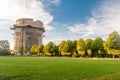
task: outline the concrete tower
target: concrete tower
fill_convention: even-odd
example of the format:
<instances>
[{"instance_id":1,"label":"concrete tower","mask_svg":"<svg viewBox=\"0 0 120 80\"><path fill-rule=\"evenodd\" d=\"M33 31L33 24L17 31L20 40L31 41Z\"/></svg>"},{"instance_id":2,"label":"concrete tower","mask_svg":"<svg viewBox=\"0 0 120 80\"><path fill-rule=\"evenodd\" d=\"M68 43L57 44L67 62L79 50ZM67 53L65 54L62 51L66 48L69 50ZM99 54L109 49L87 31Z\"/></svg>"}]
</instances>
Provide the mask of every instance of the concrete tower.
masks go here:
<instances>
[{"instance_id":1,"label":"concrete tower","mask_svg":"<svg viewBox=\"0 0 120 80\"><path fill-rule=\"evenodd\" d=\"M43 32L45 31L43 25L43 23L41 21L37 20L38 21L33 21L33 19L25 18L20 19L16 20L16 22L11 29L14 30L14 50L16 54L19 54L20 52L20 48L22 45L24 49L24 53L30 52L29 51L32 46L32 45L37 44L35 45L40 45L42 42Z\"/></svg>"}]
</instances>

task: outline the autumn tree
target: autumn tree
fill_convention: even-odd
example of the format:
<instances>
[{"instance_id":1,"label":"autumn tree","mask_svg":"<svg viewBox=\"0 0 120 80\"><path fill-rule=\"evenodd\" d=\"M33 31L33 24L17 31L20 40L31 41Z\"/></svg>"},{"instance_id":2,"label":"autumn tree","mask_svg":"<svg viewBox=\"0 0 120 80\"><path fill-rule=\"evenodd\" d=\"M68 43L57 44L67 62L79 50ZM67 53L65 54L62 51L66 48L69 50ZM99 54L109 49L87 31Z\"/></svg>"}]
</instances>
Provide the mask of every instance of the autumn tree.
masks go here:
<instances>
[{"instance_id":1,"label":"autumn tree","mask_svg":"<svg viewBox=\"0 0 120 80\"><path fill-rule=\"evenodd\" d=\"M84 40L81 38L77 41L77 48L76 46L78 54L82 56L85 54L85 49L86 49Z\"/></svg>"},{"instance_id":2,"label":"autumn tree","mask_svg":"<svg viewBox=\"0 0 120 80\"><path fill-rule=\"evenodd\" d=\"M36 45L33 45L30 50L31 51L29 51L31 55L35 54Z\"/></svg>"},{"instance_id":3,"label":"autumn tree","mask_svg":"<svg viewBox=\"0 0 120 80\"><path fill-rule=\"evenodd\" d=\"M40 46L38 45L36 45L34 51L36 55L40 52Z\"/></svg>"},{"instance_id":4,"label":"autumn tree","mask_svg":"<svg viewBox=\"0 0 120 80\"><path fill-rule=\"evenodd\" d=\"M44 45L42 44L38 45L33 45L30 50L30 54L33 55L39 55L39 56L43 54L43 51Z\"/></svg>"},{"instance_id":5,"label":"autumn tree","mask_svg":"<svg viewBox=\"0 0 120 80\"><path fill-rule=\"evenodd\" d=\"M72 41L68 40L66 41L62 41L59 46L59 51L60 51L62 56L72 56L73 48Z\"/></svg>"},{"instance_id":6,"label":"autumn tree","mask_svg":"<svg viewBox=\"0 0 120 80\"><path fill-rule=\"evenodd\" d=\"M55 55L56 47L56 46L53 42L49 42L48 45L47 43L43 50L45 54L45 55L50 56L54 56Z\"/></svg>"},{"instance_id":7,"label":"autumn tree","mask_svg":"<svg viewBox=\"0 0 120 80\"><path fill-rule=\"evenodd\" d=\"M105 46L106 51L107 49L108 54L112 54L114 59L114 55L119 54L120 56L120 34L119 36L118 32L114 31L115 32L110 33L107 39L104 44Z\"/></svg>"},{"instance_id":8,"label":"autumn tree","mask_svg":"<svg viewBox=\"0 0 120 80\"><path fill-rule=\"evenodd\" d=\"M91 39L86 39L85 41L86 51L89 57L91 55L92 51L92 44L93 40Z\"/></svg>"},{"instance_id":9,"label":"autumn tree","mask_svg":"<svg viewBox=\"0 0 120 80\"><path fill-rule=\"evenodd\" d=\"M60 55L65 55L64 50L64 46L66 42L64 40L62 41L61 42L58 47L58 51L60 52Z\"/></svg>"},{"instance_id":10,"label":"autumn tree","mask_svg":"<svg viewBox=\"0 0 120 80\"><path fill-rule=\"evenodd\" d=\"M41 44L39 46L39 53L43 53L44 46L45 45Z\"/></svg>"}]
</instances>

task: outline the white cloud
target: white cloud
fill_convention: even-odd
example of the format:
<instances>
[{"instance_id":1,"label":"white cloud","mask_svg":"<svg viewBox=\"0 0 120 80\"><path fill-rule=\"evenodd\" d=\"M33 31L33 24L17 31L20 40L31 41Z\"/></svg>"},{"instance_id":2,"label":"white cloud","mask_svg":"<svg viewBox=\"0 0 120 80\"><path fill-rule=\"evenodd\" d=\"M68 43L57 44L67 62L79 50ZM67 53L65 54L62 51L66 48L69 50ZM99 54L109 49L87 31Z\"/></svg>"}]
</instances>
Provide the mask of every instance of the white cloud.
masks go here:
<instances>
[{"instance_id":1,"label":"white cloud","mask_svg":"<svg viewBox=\"0 0 120 80\"><path fill-rule=\"evenodd\" d=\"M52 3L56 5L58 5L62 2L59 0L52 0Z\"/></svg>"},{"instance_id":2,"label":"white cloud","mask_svg":"<svg viewBox=\"0 0 120 80\"><path fill-rule=\"evenodd\" d=\"M95 8L91 14L92 14L92 17L88 19L88 21L84 24L80 23L76 23L71 26L68 27L69 31L76 34L80 34L82 38L83 37L90 37L92 38L98 36L105 38L107 35L113 31L117 31L120 32L120 0L105 0L103 3L96 8Z\"/></svg>"},{"instance_id":3,"label":"white cloud","mask_svg":"<svg viewBox=\"0 0 120 80\"><path fill-rule=\"evenodd\" d=\"M57 6L60 5L61 1L62 0L41 0L44 4L48 6L48 7L52 5L50 4L53 4Z\"/></svg>"},{"instance_id":4,"label":"white cloud","mask_svg":"<svg viewBox=\"0 0 120 80\"><path fill-rule=\"evenodd\" d=\"M61 41L66 40L67 40L67 39L61 36L53 38L52 39L50 38L44 40L43 43L46 44L51 41L55 43L57 46Z\"/></svg>"},{"instance_id":5,"label":"white cloud","mask_svg":"<svg viewBox=\"0 0 120 80\"><path fill-rule=\"evenodd\" d=\"M54 29L54 27L49 24L53 22L52 21L54 17L50 14L49 10L48 10L44 7L48 6L46 5L40 0L1 0L0 3L0 39L4 39L9 40L10 44L11 44L11 48L13 48L13 37L11 33L13 32L8 29L13 26L14 23L15 25L15 21L19 18L33 18L33 19L42 21L44 24L45 30L49 31ZM61 0L52 0L52 2L50 2L50 0L47 2L50 4L55 4L55 5L59 4L59 1Z\"/></svg>"},{"instance_id":6,"label":"white cloud","mask_svg":"<svg viewBox=\"0 0 120 80\"><path fill-rule=\"evenodd\" d=\"M0 20L1 20L0 24L0 28L7 27L9 27L13 25L14 22L15 24L15 20L19 18L24 18L24 17L37 19L42 21L43 22L46 29L49 30L54 29L48 26L50 22L51 23L53 19L53 17L48 11L44 9L45 6L44 5L41 1L37 0L14 0L16 1L12 0L1 0L0 5Z\"/></svg>"}]
</instances>

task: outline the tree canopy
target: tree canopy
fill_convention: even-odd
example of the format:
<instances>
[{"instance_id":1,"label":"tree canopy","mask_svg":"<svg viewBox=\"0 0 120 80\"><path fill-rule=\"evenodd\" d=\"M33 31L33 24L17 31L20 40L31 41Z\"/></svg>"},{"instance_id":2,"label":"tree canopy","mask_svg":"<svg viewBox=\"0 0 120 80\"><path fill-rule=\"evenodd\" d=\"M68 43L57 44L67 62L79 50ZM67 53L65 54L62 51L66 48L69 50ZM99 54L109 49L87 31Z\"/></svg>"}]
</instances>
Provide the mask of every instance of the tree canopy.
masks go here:
<instances>
[{"instance_id":1,"label":"tree canopy","mask_svg":"<svg viewBox=\"0 0 120 80\"><path fill-rule=\"evenodd\" d=\"M86 39L85 42L86 50L88 55L91 55L92 51L92 44L93 40L91 39Z\"/></svg>"},{"instance_id":2,"label":"tree canopy","mask_svg":"<svg viewBox=\"0 0 120 80\"><path fill-rule=\"evenodd\" d=\"M105 49L107 50L108 54L112 54L114 56L116 54L120 54L120 34L119 36L118 32L114 31L115 32L110 33L107 39L104 44Z\"/></svg>"},{"instance_id":3,"label":"tree canopy","mask_svg":"<svg viewBox=\"0 0 120 80\"><path fill-rule=\"evenodd\" d=\"M10 53L9 49L10 51L10 45L8 41L9 40L0 40L0 55L9 55Z\"/></svg>"},{"instance_id":4,"label":"tree canopy","mask_svg":"<svg viewBox=\"0 0 120 80\"><path fill-rule=\"evenodd\" d=\"M8 41L9 40L0 40L0 49L5 50L9 50L10 49L10 45Z\"/></svg>"},{"instance_id":5,"label":"tree canopy","mask_svg":"<svg viewBox=\"0 0 120 80\"><path fill-rule=\"evenodd\" d=\"M106 47L110 49L120 49L120 34L119 36L118 32L114 31L115 32L110 33L105 43Z\"/></svg>"},{"instance_id":6,"label":"tree canopy","mask_svg":"<svg viewBox=\"0 0 120 80\"><path fill-rule=\"evenodd\" d=\"M119 36L118 32L115 31L109 34L107 39L104 41L102 38L98 37L94 38L96 39L89 39L89 38L85 40L81 38L78 40L62 40L60 44L57 46L52 42L50 42L47 44L45 46L41 44L42 45L33 45L31 49L30 48L30 53L33 54L33 53L37 54L38 53L42 53L46 55L47 56L77 56L75 57L79 56L78 57L80 56L87 57L85 56L90 57L104 57L111 56L108 54L116 55L120 54L120 34Z\"/></svg>"},{"instance_id":7,"label":"tree canopy","mask_svg":"<svg viewBox=\"0 0 120 80\"><path fill-rule=\"evenodd\" d=\"M77 43L77 48L78 54L83 56L85 52L86 47L85 44L84 40L81 38L80 38Z\"/></svg>"},{"instance_id":8,"label":"tree canopy","mask_svg":"<svg viewBox=\"0 0 120 80\"><path fill-rule=\"evenodd\" d=\"M56 47L56 46L53 42L49 42L48 45L47 43L43 50L45 54L46 55L51 56L49 55L54 56L55 55Z\"/></svg>"}]
</instances>

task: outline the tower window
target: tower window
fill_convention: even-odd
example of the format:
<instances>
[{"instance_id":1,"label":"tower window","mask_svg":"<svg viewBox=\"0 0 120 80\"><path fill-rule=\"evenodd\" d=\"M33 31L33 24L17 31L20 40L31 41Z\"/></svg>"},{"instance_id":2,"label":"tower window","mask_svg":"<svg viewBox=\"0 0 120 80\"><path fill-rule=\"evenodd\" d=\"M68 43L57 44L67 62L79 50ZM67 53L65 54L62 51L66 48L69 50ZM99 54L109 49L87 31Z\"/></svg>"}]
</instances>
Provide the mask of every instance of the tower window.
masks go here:
<instances>
[{"instance_id":1,"label":"tower window","mask_svg":"<svg viewBox=\"0 0 120 80\"><path fill-rule=\"evenodd\" d=\"M31 38L32 37L28 37L29 41Z\"/></svg>"}]
</instances>

